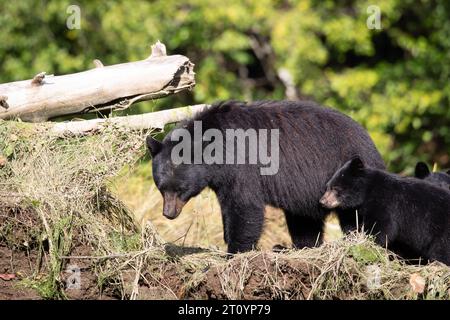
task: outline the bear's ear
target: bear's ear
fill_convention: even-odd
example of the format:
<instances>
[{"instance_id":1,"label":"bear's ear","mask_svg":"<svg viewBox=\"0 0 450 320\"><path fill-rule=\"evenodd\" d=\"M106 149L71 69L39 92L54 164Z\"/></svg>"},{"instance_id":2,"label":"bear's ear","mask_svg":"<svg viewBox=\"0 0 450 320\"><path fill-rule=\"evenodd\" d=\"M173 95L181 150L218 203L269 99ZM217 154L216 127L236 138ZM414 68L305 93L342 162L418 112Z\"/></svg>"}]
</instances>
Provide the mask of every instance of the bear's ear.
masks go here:
<instances>
[{"instance_id":1,"label":"bear's ear","mask_svg":"<svg viewBox=\"0 0 450 320\"><path fill-rule=\"evenodd\" d=\"M450 175L450 168L446 173L449 175Z\"/></svg>"},{"instance_id":2,"label":"bear's ear","mask_svg":"<svg viewBox=\"0 0 450 320\"><path fill-rule=\"evenodd\" d=\"M147 146L149 150L152 157L152 158L154 157L161 151L162 147L162 143L155 139L150 135L146 137L146 140Z\"/></svg>"},{"instance_id":3,"label":"bear's ear","mask_svg":"<svg viewBox=\"0 0 450 320\"><path fill-rule=\"evenodd\" d=\"M421 179L423 179L429 175L430 173L428 166L423 162L419 162L416 164L415 171L415 177Z\"/></svg>"},{"instance_id":4,"label":"bear's ear","mask_svg":"<svg viewBox=\"0 0 450 320\"><path fill-rule=\"evenodd\" d=\"M353 157L350 163L350 167L353 172L357 172L365 168L365 166L362 160L359 156Z\"/></svg>"}]
</instances>

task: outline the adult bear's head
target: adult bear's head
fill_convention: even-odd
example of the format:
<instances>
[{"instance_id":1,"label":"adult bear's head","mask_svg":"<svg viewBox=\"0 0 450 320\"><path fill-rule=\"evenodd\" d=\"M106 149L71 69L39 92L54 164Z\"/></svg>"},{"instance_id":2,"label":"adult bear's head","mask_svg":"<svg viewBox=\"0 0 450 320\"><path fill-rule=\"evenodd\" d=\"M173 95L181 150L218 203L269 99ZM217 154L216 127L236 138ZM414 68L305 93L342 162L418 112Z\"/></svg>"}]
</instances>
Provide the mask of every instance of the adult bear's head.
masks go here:
<instances>
[{"instance_id":1,"label":"adult bear's head","mask_svg":"<svg viewBox=\"0 0 450 320\"><path fill-rule=\"evenodd\" d=\"M203 165L190 164L193 162L185 163L173 160L172 149L177 143L170 140L170 132L162 142L160 142L149 135L146 140L148 148L152 157L152 164L153 178L157 187L163 196L163 215L169 219L175 219L180 214L182 209L189 199L197 195L208 185L207 173Z\"/></svg>"}]
</instances>

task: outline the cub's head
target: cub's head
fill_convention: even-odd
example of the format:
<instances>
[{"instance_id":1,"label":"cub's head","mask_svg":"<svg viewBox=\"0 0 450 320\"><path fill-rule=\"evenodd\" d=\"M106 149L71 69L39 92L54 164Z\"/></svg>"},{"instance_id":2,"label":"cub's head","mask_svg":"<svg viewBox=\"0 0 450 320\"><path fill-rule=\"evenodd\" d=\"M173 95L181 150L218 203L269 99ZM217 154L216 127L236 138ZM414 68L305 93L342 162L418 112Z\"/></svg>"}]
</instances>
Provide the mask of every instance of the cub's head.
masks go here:
<instances>
[{"instance_id":1,"label":"cub's head","mask_svg":"<svg viewBox=\"0 0 450 320\"><path fill-rule=\"evenodd\" d=\"M335 173L326 185L327 188L325 193L320 200L320 204L326 208L331 209L337 208L348 209L356 208L362 205L364 200L367 183L367 177L364 162L358 157L356 157L346 163Z\"/></svg>"},{"instance_id":2,"label":"cub's head","mask_svg":"<svg viewBox=\"0 0 450 320\"><path fill-rule=\"evenodd\" d=\"M446 172L431 172L428 167L424 162L419 162L416 164L415 171L415 177L429 182L437 186L439 186L445 189L450 190L450 169Z\"/></svg>"},{"instance_id":3,"label":"cub's head","mask_svg":"<svg viewBox=\"0 0 450 320\"><path fill-rule=\"evenodd\" d=\"M156 185L163 197L163 215L169 219L175 219L180 214L182 209L189 199L199 194L207 185L207 177L203 166L186 163L180 163L177 161L173 161L172 150L176 143L169 140L170 133L162 143L149 136L146 138L147 146L152 157L152 164L153 178Z\"/></svg>"}]
</instances>

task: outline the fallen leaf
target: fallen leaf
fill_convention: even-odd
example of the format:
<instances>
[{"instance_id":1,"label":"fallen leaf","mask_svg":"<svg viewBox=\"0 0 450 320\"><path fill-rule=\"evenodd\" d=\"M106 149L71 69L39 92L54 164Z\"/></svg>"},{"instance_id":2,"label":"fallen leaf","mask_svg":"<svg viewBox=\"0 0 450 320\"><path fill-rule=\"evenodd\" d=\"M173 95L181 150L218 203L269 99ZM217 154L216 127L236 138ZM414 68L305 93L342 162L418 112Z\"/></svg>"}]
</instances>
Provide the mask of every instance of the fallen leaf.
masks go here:
<instances>
[{"instance_id":1,"label":"fallen leaf","mask_svg":"<svg viewBox=\"0 0 450 320\"><path fill-rule=\"evenodd\" d=\"M417 293L423 293L425 288L425 279L418 274L416 273L415 273L411 275L410 280L409 282L411 286L413 291Z\"/></svg>"},{"instance_id":2,"label":"fallen leaf","mask_svg":"<svg viewBox=\"0 0 450 320\"><path fill-rule=\"evenodd\" d=\"M7 281L14 279L17 276L14 274L0 274L0 279Z\"/></svg>"}]
</instances>

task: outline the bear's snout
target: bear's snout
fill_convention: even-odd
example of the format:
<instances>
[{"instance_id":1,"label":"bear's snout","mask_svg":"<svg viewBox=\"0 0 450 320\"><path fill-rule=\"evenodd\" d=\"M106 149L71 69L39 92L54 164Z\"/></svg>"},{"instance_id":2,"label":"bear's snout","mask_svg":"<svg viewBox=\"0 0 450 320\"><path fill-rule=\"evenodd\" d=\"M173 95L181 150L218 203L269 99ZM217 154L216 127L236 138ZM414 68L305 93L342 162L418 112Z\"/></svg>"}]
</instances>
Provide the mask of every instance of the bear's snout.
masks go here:
<instances>
[{"instance_id":1,"label":"bear's snout","mask_svg":"<svg viewBox=\"0 0 450 320\"><path fill-rule=\"evenodd\" d=\"M320 204L326 208L331 209L333 209L339 206L340 204L337 195L336 191L332 190L327 190L320 200L319 199Z\"/></svg>"},{"instance_id":2,"label":"bear's snout","mask_svg":"<svg viewBox=\"0 0 450 320\"><path fill-rule=\"evenodd\" d=\"M164 201L163 208L163 215L167 218L172 220L178 217L180 213L186 202L182 200L178 197L176 193L169 192L165 192L163 196Z\"/></svg>"}]
</instances>

